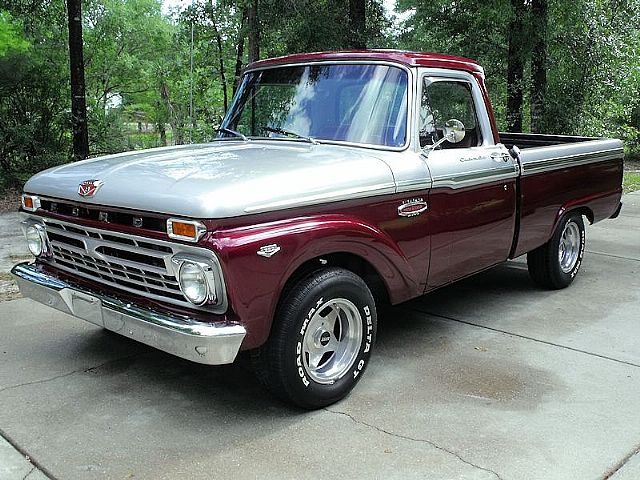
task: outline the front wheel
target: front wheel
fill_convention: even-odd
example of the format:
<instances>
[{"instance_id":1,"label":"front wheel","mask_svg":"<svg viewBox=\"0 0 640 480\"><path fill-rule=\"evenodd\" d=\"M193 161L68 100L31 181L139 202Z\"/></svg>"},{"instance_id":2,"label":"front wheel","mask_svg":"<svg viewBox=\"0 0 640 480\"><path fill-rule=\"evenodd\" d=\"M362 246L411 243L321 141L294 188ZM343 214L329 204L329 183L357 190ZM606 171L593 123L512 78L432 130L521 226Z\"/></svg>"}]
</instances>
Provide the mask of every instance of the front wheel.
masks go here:
<instances>
[{"instance_id":1,"label":"front wheel","mask_svg":"<svg viewBox=\"0 0 640 480\"><path fill-rule=\"evenodd\" d=\"M269 340L255 358L255 366L260 380L268 389L281 399L307 409L319 408L332 404L346 396L360 379L368 363L375 340L377 319L373 296L364 281L352 272L339 268L329 268L312 274L301 281L285 294L277 313Z\"/></svg>"},{"instance_id":2,"label":"front wheel","mask_svg":"<svg viewBox=\"0 0 640 480\"><path fill-rule=\"evenodd\" d=\"M571 284L580 269L585 248L585 231L584 222L581 214L576 212L567 214L559 223L557 228L552 237L546 244L528 253L527 258L528 269L531 277L537 284L550 289L559 289L564 288Z\"/></svg>"}]
</instances>

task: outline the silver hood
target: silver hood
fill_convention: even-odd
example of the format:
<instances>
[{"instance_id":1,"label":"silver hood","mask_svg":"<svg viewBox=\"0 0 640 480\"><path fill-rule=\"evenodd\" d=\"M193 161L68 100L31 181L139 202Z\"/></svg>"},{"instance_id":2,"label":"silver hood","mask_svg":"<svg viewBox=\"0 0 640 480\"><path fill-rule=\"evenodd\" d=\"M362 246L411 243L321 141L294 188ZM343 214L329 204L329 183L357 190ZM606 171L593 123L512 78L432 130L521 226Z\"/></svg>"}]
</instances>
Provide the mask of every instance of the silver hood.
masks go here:
<instances>
[{"instance_id":1,"label":"silver hood","mask_svg":"<svg viewBox=\"0 0 640 480\"><path fill-rule=\"evenodd\" d=\"M247 142L221 141L208 144L160 148L100 157L49 169L32 177L25 185L25 192L60 199L196 218L224 218L313 204L395 192L395 184L391 170L385 162L362 149L333 145L314 145L298 142L272 140ZM104 183L93 197L82 197L77 194L79 184L87 180L100 180Z\"/></svg>"}]
</instances>

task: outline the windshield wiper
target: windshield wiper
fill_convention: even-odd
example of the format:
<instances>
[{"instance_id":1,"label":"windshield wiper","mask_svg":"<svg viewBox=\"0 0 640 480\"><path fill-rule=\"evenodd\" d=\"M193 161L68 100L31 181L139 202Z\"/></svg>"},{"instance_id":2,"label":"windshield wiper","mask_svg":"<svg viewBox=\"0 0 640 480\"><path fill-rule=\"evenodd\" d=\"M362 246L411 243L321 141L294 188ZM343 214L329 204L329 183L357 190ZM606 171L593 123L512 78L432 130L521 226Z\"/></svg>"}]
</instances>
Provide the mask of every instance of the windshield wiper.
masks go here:
<instances>
[{"instance_id":1,"label":"windshield wiper","mask_svg":"<svg viewBox=\"0 0 640 480\"><path fill-rule=\"evenodd\" d=\"M319 142L311 137L301 135L278 127L262 126L261 128L267 131L284 135L291 136L295 137L295 138L304 140L318 146Z\"/></svg>"},{"instance_id":2,"label":"windshield wiper","mask_svg":"<svg viewBox=\"0 0 640 480\"><path fill-rule=\"evenodd\" d=\"M232 129L230 129L225 127L221 127L216 129L216 132L219 132L228 133L240 138L244 141L247 142L251 140L248 137L241 133Z\"/></svg>"}]
</instances>

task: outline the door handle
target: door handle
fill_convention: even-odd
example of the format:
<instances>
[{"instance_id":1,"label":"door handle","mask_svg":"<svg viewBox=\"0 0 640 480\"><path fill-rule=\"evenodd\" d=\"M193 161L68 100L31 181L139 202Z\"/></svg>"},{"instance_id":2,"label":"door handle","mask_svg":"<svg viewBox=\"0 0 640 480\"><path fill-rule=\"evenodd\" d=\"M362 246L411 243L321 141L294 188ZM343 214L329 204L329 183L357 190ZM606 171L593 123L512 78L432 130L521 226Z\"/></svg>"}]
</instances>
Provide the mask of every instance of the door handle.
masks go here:
<instances>
[{"instance_id":1,"label":"door handle","mask_svg":"<svg viewBox=\"0 0 640 480\"><path fill-rule=\"evenodd\" d=\"M511 156L507 153L496 152L492 152L490 156L492 160L496 161L497 162L508 162Z\"/></svg>"}]
</instances>

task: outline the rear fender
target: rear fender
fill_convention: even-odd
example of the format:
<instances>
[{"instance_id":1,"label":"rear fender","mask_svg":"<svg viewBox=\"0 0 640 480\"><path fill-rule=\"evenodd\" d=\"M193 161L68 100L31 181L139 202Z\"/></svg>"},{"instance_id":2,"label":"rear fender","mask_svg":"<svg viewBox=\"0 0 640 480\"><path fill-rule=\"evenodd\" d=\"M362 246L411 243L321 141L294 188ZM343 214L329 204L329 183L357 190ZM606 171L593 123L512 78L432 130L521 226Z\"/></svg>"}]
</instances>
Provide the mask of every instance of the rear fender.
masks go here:
<instances>
[{"instance_id":1,"label":"rear fender","mask_svg":"<svg viewBox=\"0 0 640 480\"><path fill-rule=\"evenodd\" d=\"M578 199L568 201L560 207L556 215L553 226L549 234L549 239L551 238L562 218L568 213L574 211L578 211L587 217L590 224L609 218L613 215L618 207L621 196L621 192L609 192L601 193Z\"/></svg>"}]
</instances>

